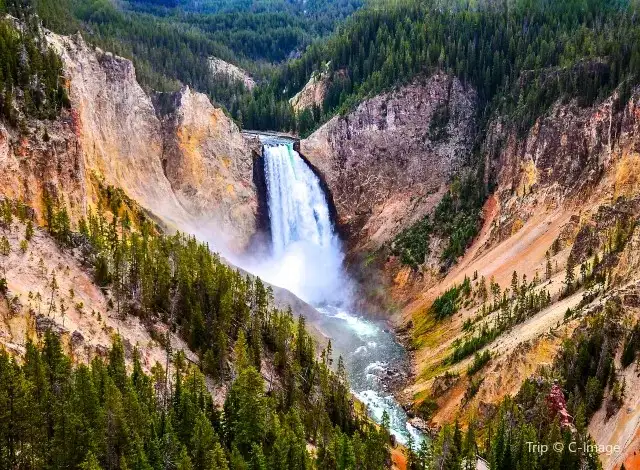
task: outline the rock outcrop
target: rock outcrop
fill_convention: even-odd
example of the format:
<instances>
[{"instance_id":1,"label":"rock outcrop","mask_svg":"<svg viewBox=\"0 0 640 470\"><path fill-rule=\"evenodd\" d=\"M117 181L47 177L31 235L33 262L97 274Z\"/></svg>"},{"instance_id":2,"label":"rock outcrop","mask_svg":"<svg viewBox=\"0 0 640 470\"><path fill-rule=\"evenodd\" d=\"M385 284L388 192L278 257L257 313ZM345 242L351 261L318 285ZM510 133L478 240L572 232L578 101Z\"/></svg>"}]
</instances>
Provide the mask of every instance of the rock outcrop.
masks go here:
<instances>
[{"instance_id":1,"label":"rock outcrop","mask_svg":"<svg viewBox=\"0 0 640 470\"><path fill-rule=\"evenodd\" d=\"M85 162L76 131L75 114L65 112L58 120L46 123L46 128L38 123L29 123L29 132L33 134L28 138L24 137L20 131L7 127L0 122L0 193L7 198L23 201L35 210L38 217L42 217L44 195L62 198L75 219L86 212L88 187L85 176Z\"/></svg>"},{"instance_id":2,"label":"rock outcrop","mask_svg":"<svg viewBox=\"0 0 640 470\"><path fill-rule=\"evenodd\" d=\"M63 59L71 103L68 130L53 141L65 140L64 148L73 150L77 164L64 166L74 169L79 186L77 200L95 202L97 197L90 184L92 178L102 183L122 188L125 193L171 228L194 232L209 240L229 240L228 248L238 251L244 248L256 230L257 196L251 172L253 152L234 123L219 109L214 108L206 96L188 89L153 100L137 82L133 65L130 61L88 46L80 36L66 37L48 33L46 38Z\"/></svg>"},{"instance_id":3,"label":"rock outcrop","mask_svg":"<svg viewBox=\"0 0 640 470\"><path fill-rule=\"evenodd\" d=\"M638 151L640 147L640 90L636 90L626 102L622 102L617 92L597 106L582 108L574 101L568 104L556 103L546 115L540 118L525 136L521 136L501 119L496 119L490 126L485 152L488 164L497 180L497 196L500 208L499 221L493 229L492 243L499 242L514 233L527 220L542 209L549 210L561 208L574 209L580 214L578 220L593 216L600 205L612 206L621 198L628 201L625 205L633 212L634 201L640 197L640 162ZM606 226L600 222L598 232L601 237ZM581 237L585 235L583 226Z\"/></svg>"},{"instance_id":4,"label":"rock outcrop","mask_svg":"<svg viewBox=\"0 0 640 470\"><path fill-rule=\"evenodd\" d=\"M329 84L329 76L326 71L313 73L308 81L302 89L292 97L289 101L291 105L296 112L300 112L309 107L316 106L322 106Z\"/></svg>"},{"instance_id":5,"label":"rock outcrop","mask_svg":"<svg viewBox=\"0 0 640 470\"><path fill-rule=\"evenodd\" d=\"M178 200L197 224L194 228L201 233L205 230L216 230L220 236L232 235L225 240L228 246L239 245L238 248L246 245L250 236L256 231L256 216L258 208L258 196L253 180L253 159L257 156L234 123L224 113L222 109L214 107L205 95L191 91L187 86L172 96L168 114L163 117L164 150L162 160L165 173ZM240 235L240 240L233 239Z\"/></svg>"},{"instance_id":6,"label":"rock outcrop","mask_svg":"<svg viewBox=\"0 0 640 470\"><path fill-rule=\"evenodd\" d=\"M209 57L209 66L213 76L225 78L231 81L241 81L247 89L251 90L255 87L256 83L253 77L252 77L244 70L237 66L216 57Z\"/></svg>"},{"instance_id":7,"label":"rock outcrop","mask_svg":"<svg viewBox=\"0 0 640 470\"><path fill-rule=\"evenodd\" d=\"M320 171L332 193L338 216L338 222L353 250L374 249L389 240L430 211L440 199L452 177L464 164L470 152L475 132L476 97L474 90L464 86L459 80L443 74L438 74L418 80L393 92L382 94L365 101L345 117L336 116L308 138L301 142L301 153Z\"/></svg>"}]
</instances>

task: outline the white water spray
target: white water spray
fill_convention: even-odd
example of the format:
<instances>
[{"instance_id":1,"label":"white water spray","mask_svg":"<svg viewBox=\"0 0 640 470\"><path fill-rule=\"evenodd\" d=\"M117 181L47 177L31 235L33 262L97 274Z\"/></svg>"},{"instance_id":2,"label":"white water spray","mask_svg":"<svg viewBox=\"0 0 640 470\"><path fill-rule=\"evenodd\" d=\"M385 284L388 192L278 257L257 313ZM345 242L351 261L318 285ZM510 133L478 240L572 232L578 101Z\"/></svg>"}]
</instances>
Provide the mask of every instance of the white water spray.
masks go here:
<instances>
[{"instance_id":1,"label":"white water spray","mask_svg":"<svg viewBox=\"0 0 640 470\"><path fill-rule=\"evenodd\" d=\"M332 303L344 303L349 294L345 277L342 268L343 256L338 238L335 234L329 211L329 206L318 178L294 149L292 143L278 142L264 146L265 173L273 249L273 258L268 269L262 274L266 280L289 290L311 304Z\"/></svg>"},{"instance_id":2,"label":"white water spray","mask_svg":"<svg viewBox=\"0 0 640 470\"><path fill-rule=\"evenodd\" d=\"M397 368L404 358L404 350L382 325L354 313L351 304L351 285L343 270L343 254L330 217L329 205L319 180L312 170L294 149L292 143L280 140L264 139L264 163L272 242L272 257L251 270L270 283L287 289L314 306L323 314L318 327L332 338L334 350L345 358L353 393L368 406L372 417L380 422L384 411L390 416L391 432L404 444L411 435L417 443L422 439L420 433L408 423L406 413L384 387L384 379Z\"/></svg>"}]
</instances>

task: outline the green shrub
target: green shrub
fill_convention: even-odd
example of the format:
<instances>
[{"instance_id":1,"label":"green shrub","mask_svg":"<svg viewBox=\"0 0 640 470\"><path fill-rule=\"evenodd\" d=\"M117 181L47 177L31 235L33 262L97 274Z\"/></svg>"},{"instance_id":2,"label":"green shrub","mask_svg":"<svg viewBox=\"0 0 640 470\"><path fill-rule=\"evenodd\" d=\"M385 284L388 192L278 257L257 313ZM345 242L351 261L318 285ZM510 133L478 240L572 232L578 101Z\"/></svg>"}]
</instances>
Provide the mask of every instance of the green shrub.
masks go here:
<instances>
[{"instance_id":1,"label":"green shrub","mask_svg":"<svg viewBox=\"0 0 640 470\"><path fill-rule=\"evenodd\" d=\"M416 269L419 265L423 264L429 252L429 242L432 229L428 215L415 224L398 235L392 244L392 254L399 256L402 263Z\"/></svg>"},{"instance_id":2,"label":"green shrub","mask_svg":"<svg viewBox=\"0 0 640 470\"><path fill-rule=\"evenodd\" d=\"M481 354L475 352L473 363L468 367L467 371L467 375L471 376L477 372L485 366L491 359L491 355L489 351L485 351Z\"/></svg>"}]
</instances>

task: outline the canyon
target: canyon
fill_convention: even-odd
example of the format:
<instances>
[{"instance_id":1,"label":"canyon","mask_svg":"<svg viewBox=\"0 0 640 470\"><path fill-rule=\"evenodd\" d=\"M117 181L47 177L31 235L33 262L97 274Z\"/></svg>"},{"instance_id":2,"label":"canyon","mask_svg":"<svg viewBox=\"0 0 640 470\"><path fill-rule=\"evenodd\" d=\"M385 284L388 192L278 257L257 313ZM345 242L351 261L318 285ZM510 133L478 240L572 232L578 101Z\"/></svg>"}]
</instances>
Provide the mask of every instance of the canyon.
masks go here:
<instances>
[{"instance_id":1,"label":"canyon","mask_svg":"<svg viewBox=\"0 0 640 470\"><path fill-rule=\"evenodd\" d=\"M353 264L353 269L371 273L392 307L390 320L412 350L412 378L399 397L411 413L426 398L438 402L430 427L495 409L491 408L506 395L513 395L541 365L552 363L564 340L580 327L580 316L566 316L567 310L602 308L607 299L618 299L625 308L626 323L640 318L639 233L635 226L625 247L609 267L610 287L605 295L591 299L584 290L561 296L568 259L580 264L606 244L612 228L620 221L640 217L640 89L626 96L618 91L594 106L582 107L576 101L556 103L523 134L501 116L491 117L479 152L492 190L483 207L480 232L453 266L441 266L442 240L433 239L427 260L417 269L404 265L387 250L395 237L434 210L454 180L469 171L479 129L476 91L456 78L438 72L366 100L343 116L335 116L299 144L300 155L326 186L327 203L335 210L336 232L342 237L347 261L375 255L382 260L369 267ZM54 122L28 121L30 138L0 123L0 191L5 198L25 201L43 221L45 194L65 204L73 222L104 205L106 188L117 188L164 230L192 233L233 262L266 235L263 173L263 143L242 134L236 124L205 96L186 87L175 93L148 93L138 84L132 62L89 45L79 35L66 37L47 32L47 41L62 57L71 105ZM38 229L28 255L14 251L3 262L12 302L2 303L1 344L20 355L26 340L50 323L60 330L77 359L84 362L106 350L115 331L123 336L129 356L134 345L141 345L146 369L162 359L163 350L156 337L167 328L151 333L136 319L96 313L108 311L108 295L94 284L82 263L71 253L61 251L44 231ZM472 358L450 365L445 361L454 345L466 336L464 322L476 319L480 303L474 299L445 321L434 321L428 310L440 294L470 278L475 290L481 277L508 288L514 271L531 279L544 274L548 258L553 270L544 284L553 302L524 322L511 327L483 349L491 351L491 361L483 371L484 379L471 399L464 396L471 380L463 374ZM618 411L609 417L602 408L589 422L589 431L599 445L624 443L620 455L600 455L606 469L631 460L640 443L640 409L637 394L628 393ZM28 293L47 290L48 275L58 271L61 295L69 305L83 305L65 315L44 319L27 313L37 308ZM324 318L301 300L283 292L279 300L318 323ZM621 370L629 390L638 390L640 380L633 366ZM193 361L198 359L175 334L170 341ZM8 241L15 247L21 242L16 235Z\"/></svg>"},{"instance_id":2,"label":"canyon","mask_svg":"<svg viewBox=\"0 0 640 470\"><path fill-rule=\"evenodd\" d=\"M492 406L504 397L516 394L526 379L537 374L541 366L552 364L562 345L581 324L580 316L567 317L567 311L599 311L608 298L623 302L625 321L633 324L640 316L635 300L640 288L637 266L637 227L620 257L611 264L612 286L604 299L582 290L564 298L566 265L570 257L578 266L605 245L619 222L640 216L638 185L639 89L625 95L618 91L597 105L583 107L576 102L556 103L524 134L499 115L490 120L480 153L485 169L485 182L493 181L494 189L483 207L481 229L462 257L443 274L440 260L442 240L432 240L430 254L418 270L402 265L389 251L389 245L395 236L432 210L456 175L461 175L474 138L474 95L453 79L437 74L425 80L425 88L416 83L365 101L345 117L335 117L300 144L303 153L323 174L336 202L338 222L346 235L350 256L378 256L382 251L384 260L361 277L378 280L387 294L387 305L396 306L392 320L412 351L414 382L401 395L409 407L432 399L437 405L430 422L437 427L455 419L493 413ZM506 289L510 284L514 272L531 280L544 275L548 258L553 270L544 285L552 297L551 305L523 323L510 328L478 352L489 351L492 357L472 398L465 395L472 379L463 375L474 357L449 366L447 361L451 350L465 337L466 322L477 322L481 304L477 300L467 303L449 320L436 322L428 312L437 296L471 278L474 291L481 277ZM635 393L629 393L613 417L601 410L592 418L589 429L598 445L622 445L619 454L600 454L605 468L615 468L625 462L630 469L640 440L640 419ZM451 115L444 141L432 142L428 129L436 106L448 99ZM640 383L633 365L623 370L626 385L636 390Z\"/></svg>"}]
</instances>

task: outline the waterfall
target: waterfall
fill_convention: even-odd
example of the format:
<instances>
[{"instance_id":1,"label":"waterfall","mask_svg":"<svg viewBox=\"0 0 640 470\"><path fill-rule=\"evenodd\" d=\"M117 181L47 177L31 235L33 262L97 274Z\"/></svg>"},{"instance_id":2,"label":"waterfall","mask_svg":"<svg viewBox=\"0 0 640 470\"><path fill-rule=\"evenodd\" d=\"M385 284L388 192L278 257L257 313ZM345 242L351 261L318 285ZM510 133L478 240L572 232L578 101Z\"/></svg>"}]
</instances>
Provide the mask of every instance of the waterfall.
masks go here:
<instances>
[{"instance_id":1,"label":"waterfall","mask_svg":"<svg viewBox=\"0 0 640 470\"><path fill-rule=\"evenodd\" d=\"M266 273L267 280L290 290L303 299L314 304L344 302L346 293L344 275L342 269L343 256L338 238L334 232L327 200L318 178L289 142L276 141L264 143L265 173L273 253L272 272Z\"/></svg>"},{"instance_id":2,"label":"waterfall","mask_svg":"<svg viewBox=\"0 0 640 470\"><path fill-rule=\"evenodd\" d=\"M294 149L291 143L265 146L264 156L265 160L265 173L267 184L269 212L274 253L280 255L293 243L300 241L308 241L321 248L325 248L332 244L334 235L327 202L317 177Z\"/></svg>"},{"instance_id":3,"label":"waterfall","mask_svg":"<svg viewBox=\"0 0 640 470\"><path fill-rule=\"evenodd\" d=\"M380 423L385 410L390 418L390 430L402 444L412 439L416 444L422 441L421 433L408 423L406 413L384 385L386 379L404 368L406 357L404 350L384 323L369 319L354 311L349 279L342 269L343 256L339 240L333 229L328 203L318 178L289 142L265 136L262 140L264 147L264 166L272 243L272 256L253 271L271 283L286 288L304 300L315 306L322 315L315 326L332 338L335 353L344 357L353 393L368 406L371 417Z\"/></svg>"}]
</instances>

